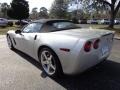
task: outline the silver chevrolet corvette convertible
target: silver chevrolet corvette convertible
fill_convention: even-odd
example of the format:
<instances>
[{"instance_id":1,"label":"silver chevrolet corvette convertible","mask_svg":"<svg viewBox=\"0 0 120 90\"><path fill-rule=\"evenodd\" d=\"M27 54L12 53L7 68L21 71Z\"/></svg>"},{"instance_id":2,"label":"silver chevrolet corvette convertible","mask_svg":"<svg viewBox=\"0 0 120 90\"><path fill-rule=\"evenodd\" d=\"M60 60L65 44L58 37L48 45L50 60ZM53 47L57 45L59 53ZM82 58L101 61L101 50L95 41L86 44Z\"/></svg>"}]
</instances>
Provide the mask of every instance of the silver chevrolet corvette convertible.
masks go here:
<instances>
[{"instance_id":1,"label":"silver chevrolet corvette convertible","mask_svg":"<svg viewBox=\"0 0 120 90\"><path fill-rule=\"evenodd\" d=\"M64 73L65 74L77 74L82 72L86 70L91 67L96 66L94 65L98 64L104 60L106 60L110 53L112 46L114 34L114 32L106 30L90 29L88 29L80 28L70 21L66 20L58 20L46 19L42 19L40 20L34 21L30 23L24 27L20 30L15 30L17 31L12 30L8 31L6 36L9 48L13 50L13 49L17 49L27 54L32 57L36 60L40 62L41 65L43 70L48 76L55 77L60 75Z\"/></svg>"}]
</instances>

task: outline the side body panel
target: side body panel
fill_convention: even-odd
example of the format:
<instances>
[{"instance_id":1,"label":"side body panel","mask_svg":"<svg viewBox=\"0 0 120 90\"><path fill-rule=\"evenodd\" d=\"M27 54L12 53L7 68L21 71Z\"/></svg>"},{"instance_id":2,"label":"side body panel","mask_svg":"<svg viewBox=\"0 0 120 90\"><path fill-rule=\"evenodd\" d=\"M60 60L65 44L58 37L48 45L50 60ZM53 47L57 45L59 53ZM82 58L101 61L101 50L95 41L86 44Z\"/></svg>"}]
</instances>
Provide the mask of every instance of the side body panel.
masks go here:
<instances>
[{"instance_id":1,"label":"side body panel","mask_svg":"<svg viewBox=\"0 0 120 90\"><path fill-rule=\"evenodd\" d=\"M62 67L66 72L65 68L66 70L67 68L66 64L67 66L70 62L69 63L70 58L74 56L75 55L71 55L71 53L73 50L75 46L79 40L78 38L71 37L63 35L62 37L62 35L58 35L47 33L41 33L39 34L38 35L36 42L35 40L34 51L34 57L36 60L40 60L38 58L38 51L39 47L44 45L50 47L57 55L61 63ZM61 51L60 48L65 48L70 49L70 52ZM82 41L81 44L79 48L80 50L82 46Z\"/></svg>"},{"instance_id":2,"label":"side body panel","mask_svg":"<svg viewBox=\"0 0 120 90\"><path fill-rule=\"evenodd\" d=\"M22 33L22 41L21 39L22 43L21 45L22 49L21 50L27 54L33 57L34 55L34 44L35 40L34 39L36 34L34 33Z\"/></svg>"}]
</instances>

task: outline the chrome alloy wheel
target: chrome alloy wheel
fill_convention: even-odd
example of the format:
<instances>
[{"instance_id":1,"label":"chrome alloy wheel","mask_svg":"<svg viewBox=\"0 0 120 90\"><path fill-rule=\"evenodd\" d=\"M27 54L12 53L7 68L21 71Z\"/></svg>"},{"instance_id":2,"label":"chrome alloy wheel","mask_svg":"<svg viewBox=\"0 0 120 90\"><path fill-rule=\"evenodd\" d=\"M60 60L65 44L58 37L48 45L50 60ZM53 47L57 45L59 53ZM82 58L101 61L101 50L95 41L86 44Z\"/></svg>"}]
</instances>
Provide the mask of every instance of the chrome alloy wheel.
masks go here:
<instances>
[{"instance_id":1,"label":"chrome alloy wheel","mask_svg":"<svg viewBox=\"0 0 120 90\"><path fill-rule=\"evenodd\" d=\"M45 50L41 52L41 63L43 68L47 74L51 76L52 75L56 72L56 65L54 56L52 55L50 51Z\"/></svg>"}]
</instances>

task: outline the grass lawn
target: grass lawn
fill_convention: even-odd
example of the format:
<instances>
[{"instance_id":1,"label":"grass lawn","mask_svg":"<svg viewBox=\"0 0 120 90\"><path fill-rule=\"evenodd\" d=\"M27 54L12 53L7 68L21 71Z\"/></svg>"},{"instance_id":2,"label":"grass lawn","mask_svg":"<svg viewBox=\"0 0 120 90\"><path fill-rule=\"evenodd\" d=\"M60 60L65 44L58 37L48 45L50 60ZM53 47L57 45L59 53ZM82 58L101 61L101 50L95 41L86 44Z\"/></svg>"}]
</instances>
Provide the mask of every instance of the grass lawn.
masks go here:
<instances>
[{"instance_id":1,"label":"grass lawn","mask_svg":"<svg viewBox=\"0 0 120 90\"><path fill-rule=\"evenodd\" d=\"M6 31L13 30L17 30L19 28L16 26L12 26L14 27L3 27L5 28L0 27L0 35L4 35L8 32Z\"/></svg>"},{"instance_id":2,"label":"grass lawn","mask_svg":"<svg viewBox=\"0 0 120 90\"><path fill-rule=\"evenodd\" d=\"M79 26L83 28L87 28L100 29L104 29L108 30L115 31L116 35L119 35L120 38L120 24L118 25L114 25L114 28L113 29L109 28L108 29L108 25L104 25L94 24L76 24Z\"/></svg>"},{"instance_id":3,"label":"grass lawn","mask_svg":"<svg viewBox=\"0 0 120 90\"><path fill-rule=\"evenodd\" d=\"M115 25L113 29L109 28L108 25L89 25L93 28L101 29L105 29L115 31L116 35L120 36L120 25Z\"/></svg>"}]
</instances>

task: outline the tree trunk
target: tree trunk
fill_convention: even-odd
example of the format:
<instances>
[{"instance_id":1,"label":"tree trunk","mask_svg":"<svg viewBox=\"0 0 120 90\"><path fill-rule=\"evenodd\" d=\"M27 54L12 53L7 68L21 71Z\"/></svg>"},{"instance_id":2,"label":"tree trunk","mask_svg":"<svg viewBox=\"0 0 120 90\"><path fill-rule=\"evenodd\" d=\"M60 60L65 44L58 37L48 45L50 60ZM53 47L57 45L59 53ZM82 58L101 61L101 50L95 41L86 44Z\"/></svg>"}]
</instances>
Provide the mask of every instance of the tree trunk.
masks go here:
<instances>
[{"instance_id":1,"label":"tree trunk","mask_svg":"<svg viewBox=\"0 0 120 90\"><path fill-rule=\"evenodd\" d=\"M112 28L114 28L114 24L115 16L114 10L111 10L111 14L109 27Z\"/></svg>"},{"instance_id":2,"label":"tree trunk","mask_svg":"<svg viewBox=\"0 0 120 90\"><path fill-rule=\"evenodd\" d=\"M19 22L20 20L20 29L22 26L22 20L20 18Z\"/></svg>"},{"instance_id":3,"label":"tree trunk","mask_svg":"<svg viewBox=\"0 0 120 90\"><path fill-rule=\"evenodd\" d=\"M114 4L113 4L109 7L111 7L111 11L110 16L111 14L110 18L110 22L109 26L110 28L114 28L114 23L115 15Z\"/></svg>"}]
</instances>

